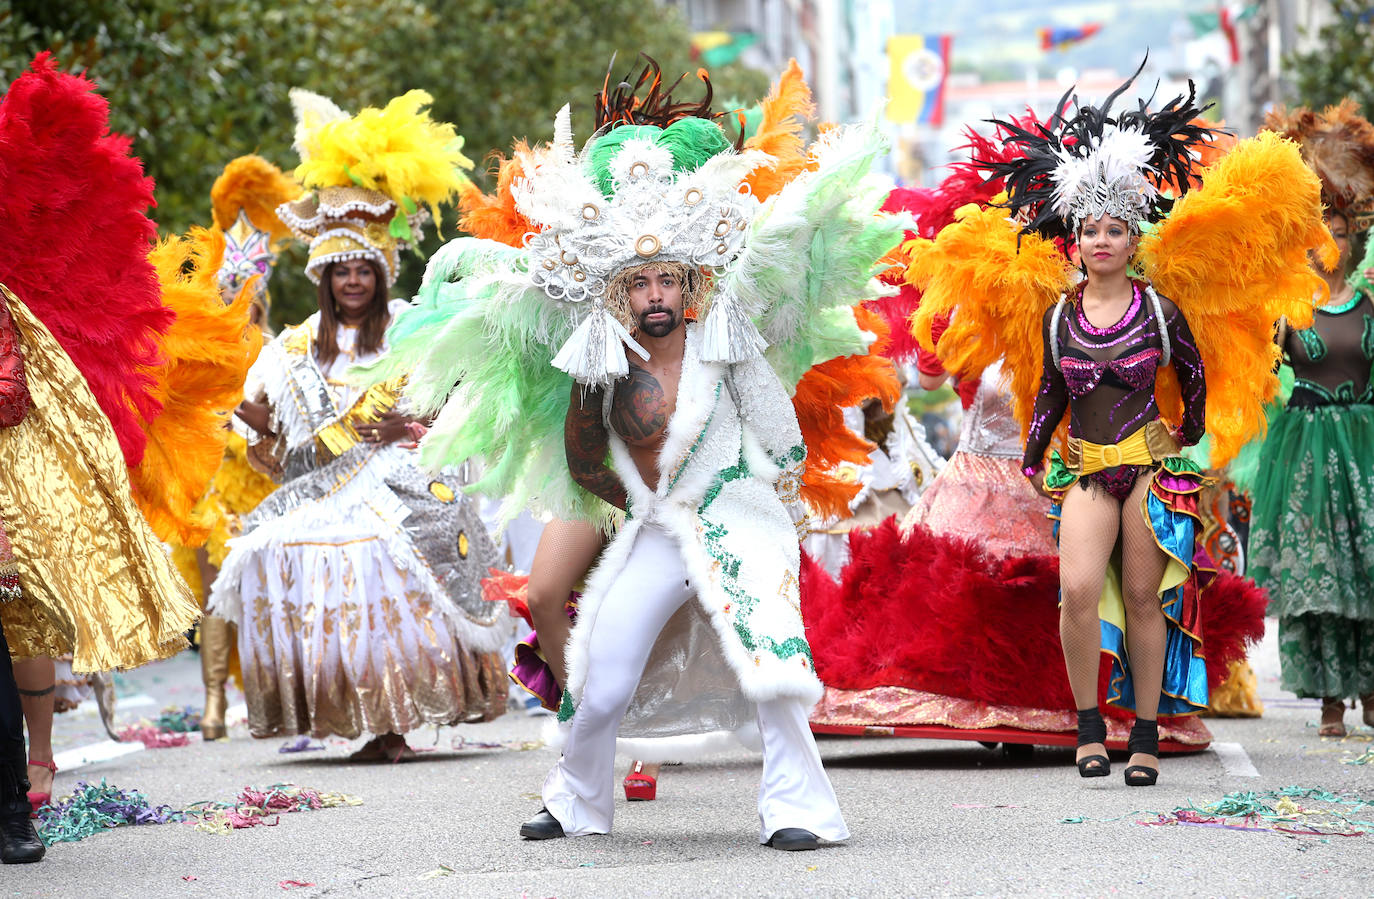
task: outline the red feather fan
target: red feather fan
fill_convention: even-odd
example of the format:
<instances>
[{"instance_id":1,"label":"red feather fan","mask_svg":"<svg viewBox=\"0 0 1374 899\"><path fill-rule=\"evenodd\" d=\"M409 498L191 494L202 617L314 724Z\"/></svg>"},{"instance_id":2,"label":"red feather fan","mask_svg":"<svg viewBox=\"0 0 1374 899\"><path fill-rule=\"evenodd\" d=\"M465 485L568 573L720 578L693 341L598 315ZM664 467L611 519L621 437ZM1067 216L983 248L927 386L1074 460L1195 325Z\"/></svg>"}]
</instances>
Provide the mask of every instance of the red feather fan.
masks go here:
<instances>
[{"instance_id":1,"label":"red feather fan","mask_svg":"<svg viewBox=\"0 0 1374 899\"><path fill-rule=\"evenodd\" d=\"M819 564L804 555L801 580L802 611L818 674L825 685L853 691L893 685L988 703L1056 710L1074 709L1060 648L1058 628L1058 559L1052 556L997 559L969 541L938 535L918 526L904 537L892 518L872 530L850 532L850 559L837 584ZM1230 661L1244 658L1246 644L1256 642L1263 633L1266 594L1247 580L1223 573L1202 595L1202 622L1210 688L1226 678ZM1099 696L1104 695L1107 669L1104 658Z\"/></svg>"},{"instance_id":2,"label":"red feather fan","mask_svg":"<svg viewBox=\"0 0 1374 899\"><path fill-rule=\"evenodd\" d=\"M46 325L82 373L113 426L128 466L141 462L147 440L139 422L149 422L159 414L153 368L159 364L159 338L171 325L175 314L163 307L157 275L148 257L156 231L145 210L154 205L152 180L144 176L140 161L130 154L130 139L108 132L108 105L88 78L59 72L49 53L43 53L12 85L0 104L0 231L5 251L0 257L0 278Z\"/></svg>"}]
</instances>

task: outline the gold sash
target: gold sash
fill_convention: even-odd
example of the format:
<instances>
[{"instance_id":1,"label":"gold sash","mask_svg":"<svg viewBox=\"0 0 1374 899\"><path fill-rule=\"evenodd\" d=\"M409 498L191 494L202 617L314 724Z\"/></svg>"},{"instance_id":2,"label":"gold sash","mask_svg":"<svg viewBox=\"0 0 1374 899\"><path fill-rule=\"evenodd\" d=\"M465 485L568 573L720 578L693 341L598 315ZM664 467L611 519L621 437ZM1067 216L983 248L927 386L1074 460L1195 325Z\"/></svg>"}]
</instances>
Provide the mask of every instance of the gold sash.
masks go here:
<instances>
[{"instance_id":1,"label":"gold sash","mask_svg":"<svg viewBox=\"0 0 1374 899\"><path fill-rule=\"evenodd\" d=\"M1072 437L1068 439L1064 460L1067 467L1081 477L1098 471L1123 465L1153 465L1165 459L1179 454L1181 447L1163 421L1156 419L1134 432L1124 440L1116 444L1102 445Z\"/></svg>"}]
</instances>

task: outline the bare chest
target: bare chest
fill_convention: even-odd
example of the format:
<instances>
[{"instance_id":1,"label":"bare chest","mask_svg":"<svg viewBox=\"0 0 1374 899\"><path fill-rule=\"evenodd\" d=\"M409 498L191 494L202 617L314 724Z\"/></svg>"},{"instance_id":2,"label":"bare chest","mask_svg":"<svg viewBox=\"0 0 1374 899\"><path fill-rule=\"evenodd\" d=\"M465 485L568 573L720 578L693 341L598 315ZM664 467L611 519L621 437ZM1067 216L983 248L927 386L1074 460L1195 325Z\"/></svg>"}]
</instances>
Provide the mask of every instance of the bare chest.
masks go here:
<instances>
[{"instance_id":1,"label":"bare chest","mask_svg":"<svg viewBox=\"0 0 1374 899\"><path fill-rule=\"evenodd\" d=\"M653 372L632 365L629 376L615 385L609 424L630 447L657 449L661 445L675 408L680 376L680 369Z\"/></svg>"}]
</instances>

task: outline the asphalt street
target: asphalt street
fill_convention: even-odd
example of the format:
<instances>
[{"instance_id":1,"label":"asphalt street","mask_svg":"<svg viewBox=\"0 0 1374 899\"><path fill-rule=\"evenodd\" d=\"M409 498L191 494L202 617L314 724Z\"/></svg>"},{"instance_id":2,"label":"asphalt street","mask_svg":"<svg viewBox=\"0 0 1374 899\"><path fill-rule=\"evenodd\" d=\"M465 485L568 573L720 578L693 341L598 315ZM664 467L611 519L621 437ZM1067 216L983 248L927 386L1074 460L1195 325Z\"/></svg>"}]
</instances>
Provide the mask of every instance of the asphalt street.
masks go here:
<instances>
[{"instance_id":1,"label":"asphalt street","mask_svg":"<svg viewBox=\"0 0 1374 899\"><path fill-rule=\"evenodd\" d=\"M494 722L411 734L420 760L397 765L358 765L345 760L353 742L324 740L323 748L284 754L287 739L252 740L240 720L226 742L133 751L95 762L111 752L91 702L57 720L58 794L82 780L142 791L154 802L180 808L205 800L229 801L242 787L286 783L356 795L362 805L282 815L275 824L216 835L183 823L119 828L53 847L42 865L0 868L0 895L77 897L168 896L490 896L494 897L1091 895L1374 896L1374 835L1320 836L1186 824L1146 826L1174 810L1217 801L1229 793L1298 787L1355 792L1374 801L1374 764L1351 764L1374 748L1374 731L1360 727L1342 741L1316 736L1317 705L1280 692L1272 637L1253 655L1267 709L1259 720L1209 720L1215 748L1191 756L1166 758L1158 787L1128 789L1119 777L1125 756L1114 757L1115 776L1087 781L1076 776L1070 749L1037 748L1030 759L1011 759L975 743L883 738L823 738L820 747L854 836L847 844L791 855L758 846L755 802L760 759L744 751L666 770L655 803L618 803L613 835L528 844L516 835L520 823L539 809L537 790L555 755L539 741L544 720L515 711ZM200 705L198 661L190 654L119 677L120 724L129 724L171 705ZM1351 816L1374 821L1374 807Z\"/></svg>"}]
</instances>

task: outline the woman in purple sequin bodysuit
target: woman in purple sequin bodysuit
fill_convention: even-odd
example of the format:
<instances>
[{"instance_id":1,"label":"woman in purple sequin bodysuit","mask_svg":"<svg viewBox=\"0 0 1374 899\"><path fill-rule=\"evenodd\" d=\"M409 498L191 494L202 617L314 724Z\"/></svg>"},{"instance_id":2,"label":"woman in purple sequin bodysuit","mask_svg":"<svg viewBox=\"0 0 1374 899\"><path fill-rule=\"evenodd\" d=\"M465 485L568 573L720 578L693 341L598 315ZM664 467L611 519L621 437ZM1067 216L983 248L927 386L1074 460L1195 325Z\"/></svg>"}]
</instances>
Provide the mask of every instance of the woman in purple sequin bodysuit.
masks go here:
<instances>
[{"instance_id":1,"label":"woman in purple sequin bodysuit","mask_svg":"<svg viewBox=\"0 0 1374 899\"><path fill-rule=\"evenodd\" d=\"M1061 300L1044 316L1044 368L1022 469L1056 500L1060 520L1061 638L1068 676L1080 717L1079 769L1085 777L1106 774L1109 765L1098 734L1097 688L1100 651L1106 650L1115 659L1108 698L1136 708L1126 783L1147 786L1157 778L1157 736L1157 715L1187 713L1206 700L1205 669L1192 645L1197 609L1186 597L1199 475L1176 460L1180 445L1195 444L1203 434L1206 389L1201 356L1182 313L1173 303L1127 273L1139 239L1137 228L1123 219L1106 215L1082 220L1076 236L1086 278L1074 294ZM1185 401L1182 428L1173 432L1163 424L1155 397L1155 381L1162 367L1173 364ZM1067 408L1070 415L1069 460L1054 452L1049 472L1042 467L1046 449ZM1166 518L1185 525L1188 534L1173 533Z\"/></svg>"}]
</instances>

